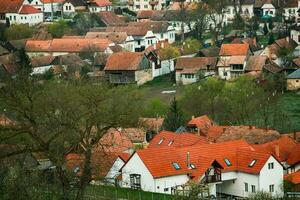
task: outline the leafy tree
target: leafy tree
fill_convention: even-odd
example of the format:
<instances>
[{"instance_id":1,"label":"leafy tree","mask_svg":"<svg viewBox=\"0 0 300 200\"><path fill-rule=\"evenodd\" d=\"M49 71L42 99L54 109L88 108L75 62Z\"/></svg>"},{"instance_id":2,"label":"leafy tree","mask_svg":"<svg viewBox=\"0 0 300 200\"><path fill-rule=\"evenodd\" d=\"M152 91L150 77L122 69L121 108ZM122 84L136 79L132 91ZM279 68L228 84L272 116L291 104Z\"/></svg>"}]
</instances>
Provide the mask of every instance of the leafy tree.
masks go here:
<instances>
[{"instance_id":1,"label":"leafy tree","mask_svg":"<svg viewBox=\"0 0 300 200\"><path fill-rule=\"evenodd\" d=\"M65 35L70 33L71 31L70 27L68 25L65 20L61 20L57 22L55 22L53 23L48 26L48 30L54 38L60 38Z\"/></svg>"},{"instance_id":2,"label":"leafy tree","mask_svg":"<svg viewBox=\"0 0 300 200\"><path fill-rule=\"evenodd\" d=\"M270 19L269 18L268 25L269 30L273 30L274 26L273 21L274 20Z\"/></svg>"},{"instance_id":3,"label":"leafy tree","mask_svg":"<svg viewBox=\"0 0 300 200\"><path fill-rule=\"evenodd\" d=\"M175 97L174 97L173 101L172 101L167 114L164 121L164 125L163 125L166 130L172 131L176 131L179 127L184 125L185 124L184 115Z\"/></svg>"},{"instance_id":4,"label":"leafy tree","mask_svg":"<svg viewBox=\"0 0 300 200\"><path fill-rule=\"evenodd\" d=\"M184 41L183 48L183 53L184 55L193 54L199 52L199 51L201 47L201 45L199 41L195 39L189 38L188 38Z\"/></svg>"},{"instance_id":5,"label":"leafy tree","mask_svg":"<svg viewBox=\"0 0 300 200\"><path fill-rule=\"evenodd\" d=\"M73 20L74 22L74 27L77 31L78 34L83 35L94 25L91 24L95 21L92 22L90 15L84 13L80 13L75 16L74 16ZM94 17L93 19L95 19Z\"/></svg>"},{"instance_id":6,"label":"leafy tree","mask_svg":"<svg viewBox=\"0 0 300 200\"><path fill-rule=\"evenodd\" d=\"M269 45L274 43L275 41L275 39L273 33L271 33L269 37L268 45L269 43Z\"/></svg>"},{"instance_id":7,"label":"leafy tree","mask_svg":"<svg viewBox=\"0 0 300 200\"><path fill-rule=\"evenodd\" d=\"M22 39L31 38L33 36L34 30L33 28L28 26L29 25L21 24L14 24L5 30L4 35L7 40L18 40Z\"/></svg>"},{"instance_id":8,"label":"leafy tree","mask_svg":"<svg viewBox=\"0 0 300 200\"><path fill-rule=\"evenodd\" d=\"M234 18L233 23L233 27L234 29L243 30L245 29L245 25L246 25L244 20L239 13L237 13Z\"/></svg>"},{"instance_id":9,"label":"leafy tree","mask_svg":"<svg viewBox=\"0 0 300 200\"><path fill-rule=\"evenodd\" d=\"M291 65L294 55L293 54L293 49L285 48L280 48L278 52L278 59L279 57L282 61L282 65L285 67L287 67Z\"/></svg>"},{"instance_id":10,"label":"leafy tree","mask_svg":"<svg viewBox=\"0 0 300 200\"><path fill-rule=\"evenodd\" d=\"M47 70L43 75L43 78L46 80L50 80L54 77L54 73L52 69Z\"/></svg>"},{"instance_id":11,"label":"leafy tree","mask_svg":"<svg viewBox=\"0 0 300 200\"><path fill-rule=\"evenodd\" d=\"M219 39L219 37L222 32L224 28L225 24L224 24L226 16L226 9L223 9L229 5L230 1L226 0L204 0L203 2L207 5L208 15L208 20L212 22L212 23L209 28L209 29L213 36L213 39L216 43Z\"/></svg>"},{"instance_id":12,"label":"leafy tree","mask_svg":"<svg viewBox=\"0 0 300 200\"><path fill-rule=\"evenodd\" d=\"M263 29L264 35L267 35L269 32L267 25L267 23L264 23L264 25Z\"/></svg>"},{"instance_id":13,"label":"leafy tree","mask_svg":"<svg viewBox=\"0 0 300 200\"><path fill-rule=\"evenodd\" d=\"M246 24L247 28L251 34L252 38L253 37L257 36L256 32L259 30L259 20L257 16L252 17L249 21L250 22Z\"/></svg>"},{"instance_id":14,"label":"leafy tree","mask_svg":"<svg viewBox=\"0 0 300 200\"><path fill-rule=\"evenodd\" d=\"M164 116L167 112L168 108L166 104L161 101L161 100L157 98L152 98L146 107L144 116L147 117L159 117Z\"/></svg>"},{"instance_id":15,"label":"leafy tree","mask_svg":"<svg viewBox=\"0 0 300 200\"><path fill-rule=\"evenodd\" d=\"M141 107L140 95L133 87L125 87L111 88L105 84L93 85L87 81L71 82L66 83L47 82L41 83L37 80L33 78L22 78L17 77L15 80L8 79L4 87L0 88L0 101L1 108L5 108L17 122L18 126L0 127L1 136L6 136L17 145L22 147L21 151L12 152L16 155L23 152L43 152L56 167L53 172L55 180L54 183L61 191L62 196L58 199L67 199L71 198L70 194L72 181L76 192L72 194L72 199L82 199L85 189L91 180L91 162L92 150L97 143L110 127L120 127L133 126L137 123ZM74 176L66 171L64 166L66 154L75 149L85 156L85 160L81 172L81 176L74 181ZM5 143L8 139L2 139L0 143ZM0 154L0 158L8 156L4 154ZM20 137L25 139L18 140Z\"/></svg>"},{"instance_id":16,"label":"leafy tree","mask_svg":"<svg viewBox=\"0 0 300 200\"><path fill-rule=\"evenodd\" d=\"M207 9L204 3L198 2L197 5L197 9L193 10L191 14L191 20L194 21L195 21L194 31L195 31L196 38L201 41L203 39L203 35L207 29L208 28L207 23Z\"/></svg>"}]
</instances>

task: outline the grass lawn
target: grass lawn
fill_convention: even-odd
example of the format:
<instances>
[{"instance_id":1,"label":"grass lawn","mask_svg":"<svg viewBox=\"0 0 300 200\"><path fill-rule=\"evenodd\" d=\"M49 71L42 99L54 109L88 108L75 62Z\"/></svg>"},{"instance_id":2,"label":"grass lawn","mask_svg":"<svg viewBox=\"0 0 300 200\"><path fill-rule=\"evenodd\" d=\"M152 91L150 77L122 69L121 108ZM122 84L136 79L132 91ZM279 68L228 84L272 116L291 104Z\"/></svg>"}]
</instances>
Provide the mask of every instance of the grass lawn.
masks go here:
<instances>
[{"instance_id":1,"label":"grass lawn","mask_svg":"<svg viewBox=\"0 0 300 200\"><path fill-rule=\"evenodd\" d=\"M290 130L287 130L287 132L300 131L300 94L290 92L285 94L281 97L280 102L284 109L290 122Z\"/></svg>"},{"instance_id":2,"label":"grass lawn","mask_svg":"<svg viewBox=\"0 0 300 200\"><path fill-rule=\"evenodd\" d=\"M109 200L171 200L175 197L171 195L157 193L147 192L140 190L135 190L128 188L123 188L110 186L96 185L89 185L86 189L84 197L86 197L83 199L90 200L98 199ZM60 195L59 195L57 190L51 190L45 189L37 193L39 198L36 199L51 200L56 200L60 199ZM76 192L75 190L69 195L74 197Z\"/></svg>"},{"instance_id":3,"label":"grass lawn","mask_svg":"<svg viewBox=\"0 0 300 200\"><path fill-rule=\"evenodd\" d=\"M140 87L144 93L146 99L150 100L153 99L159 99L164 103L168 105L172 100L175 95L177 97L175 98L180 98L182 95L184 88L184 86L176 85L175 81L171 79L173 75L174 77L174 74L166 74L168 75L161 76L156 78ZM161 93L164 91L173 91L174 90L177 92L173 93Z\"/></svg>"}]
</instances>

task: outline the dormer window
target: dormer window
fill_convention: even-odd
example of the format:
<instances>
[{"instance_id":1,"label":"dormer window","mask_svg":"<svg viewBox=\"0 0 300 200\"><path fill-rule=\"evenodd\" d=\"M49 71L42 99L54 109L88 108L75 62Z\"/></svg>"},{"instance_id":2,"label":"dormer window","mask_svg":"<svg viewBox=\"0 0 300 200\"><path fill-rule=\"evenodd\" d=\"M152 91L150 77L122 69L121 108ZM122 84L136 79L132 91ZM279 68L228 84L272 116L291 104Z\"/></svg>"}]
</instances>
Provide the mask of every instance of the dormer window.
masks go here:
<instances>
[{"instance_id":1,"label":"dormer window","mask_svg":"<svg viewBox=\"0 0 300 200\"><path fill-rule=\"evenodd\" d=\"M158 145L162 144L163 140L164 142L164 137L163 139L162 137L158 143Z\"/></svg>"},{"instance_id":2,"label":"dormer window","mask_svg":"<svg viewBox=\"0 0 300 200\"><path fill-rule=\"evenodd\" d=\"M181 168L177 162L173 162L172 164L175 169L177 170L181 169Z\"/></svg>"},{"instance_id":3,"label":"dormer window","mask_svg":"<svg viewBox=\"0 0 300 200\"><path fill-rule=\"evenodd\" d=\"M225 157L224 162L225 162L227 166L232 166L231 162L226 158Z\"/></svg>"},{"instance_id":4,"label":"dormer window","mask_svg":"<svg viewBox=\"0 0 300 200\"><path fill-rule=\"evenodd\" d=\"M249 165L249 167L253 167L255 165L256 161L255 158L254 161L253 159Z\"/></svg>"},{"instance_id":5,"label":"dormer window","mask_svg":"<svg viewBox=\"0 0 300 200\"><path fill-rule=\"evenodd\" d=\"M174 142L172 139L168 144L168 146L171 146Z\"/></svg>"}]
</instances>

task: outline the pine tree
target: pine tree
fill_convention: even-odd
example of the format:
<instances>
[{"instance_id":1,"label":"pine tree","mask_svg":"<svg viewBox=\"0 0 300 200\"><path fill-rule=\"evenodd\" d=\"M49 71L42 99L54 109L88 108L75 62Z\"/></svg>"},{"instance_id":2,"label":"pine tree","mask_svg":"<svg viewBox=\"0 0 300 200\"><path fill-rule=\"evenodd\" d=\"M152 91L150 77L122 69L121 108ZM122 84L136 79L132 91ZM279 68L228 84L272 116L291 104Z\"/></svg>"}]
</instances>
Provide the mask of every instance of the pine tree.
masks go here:
<instances>
[{"instance_id":1,"label":"pine tree","mask_svg":"<svg viewBox=\"0 0 300 200\"><path fill-rule=\"evenodd\" d=\"M275 41L274 36L271 32L268 43L269 45L274 43Z\"/></svg>"},{"instance_id":2,"label":"pine tree","mask_svg":"<svg viewBox=\"0 0 300 200\"><path fill-rule=\"evenodd\" d=\"M175 131L181 126L185 124L184 116L182 111L178 104L178 103L175 97L174 97L173 101L172 101L168 112L166 117L164 121L164 128L167 130L171 131Z\"/></svg>"}]
</instances>

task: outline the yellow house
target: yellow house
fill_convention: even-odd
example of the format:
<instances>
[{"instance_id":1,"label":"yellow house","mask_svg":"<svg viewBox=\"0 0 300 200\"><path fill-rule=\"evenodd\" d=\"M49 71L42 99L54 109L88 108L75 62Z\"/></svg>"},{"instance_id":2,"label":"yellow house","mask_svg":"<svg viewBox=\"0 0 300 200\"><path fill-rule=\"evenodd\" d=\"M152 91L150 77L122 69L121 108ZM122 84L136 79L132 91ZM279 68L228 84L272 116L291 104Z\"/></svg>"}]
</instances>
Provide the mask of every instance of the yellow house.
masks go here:
<instances>
[{"instance_id":1,"label":"yellow house","mask_svg":"<svg viewBox=\"0 0 300 200\"><path fill-rule=\"evenodd\" d=\"M299 90L300 88L300 69L298 69L292 73L291 74L287 76L287 90Z\"/></svg>"}]
</instances>

